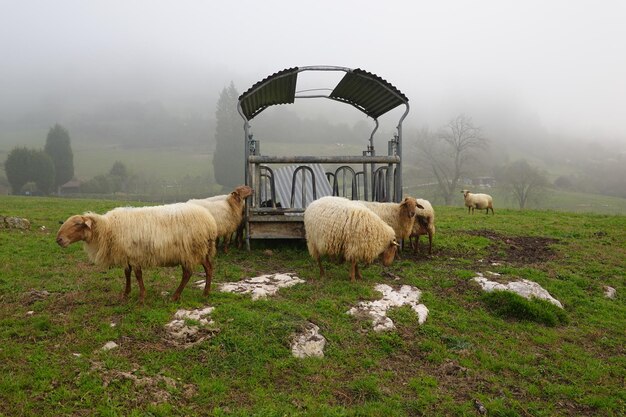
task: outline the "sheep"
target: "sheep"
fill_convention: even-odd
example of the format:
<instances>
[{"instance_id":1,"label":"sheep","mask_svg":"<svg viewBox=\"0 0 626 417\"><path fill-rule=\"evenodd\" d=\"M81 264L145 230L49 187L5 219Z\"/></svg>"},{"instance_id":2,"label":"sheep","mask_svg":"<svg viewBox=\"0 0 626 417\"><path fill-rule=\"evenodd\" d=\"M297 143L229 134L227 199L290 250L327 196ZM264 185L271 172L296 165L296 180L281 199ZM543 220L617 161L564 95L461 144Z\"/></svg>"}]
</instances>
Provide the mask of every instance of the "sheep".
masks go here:
<instances>
[{"instance_id":1,"label":"sheep","mask_svg":"<svg viewBox=\"0 0 626 417\"><path fill-rule=\"evenodd\" d=\"M127 298L131 289L131 273L133 269L140 289L139 299L143 303L145 296L145 290L142 277L142 267L181 265L183 274L180 284L172 297L174 301L178 301L182 292L191 276L194 265L201 264L207 274L203 295L208 296L213 272L213 258L215 254L215 241L217 237L217 227L213 216L207 211L198 206L184 203L178 203L160 206L116 208L102 215L90 212L69 217L60 228L55 241L63 248L81 240L90 260L96 264L109 267L116 266L124 267L126 285L122 297Z\"/></svg>"},{"instance_id":2,"label":"sheep","mask_svg":"<svg viewBox=\"0 0 626 417\"><path fill-rule=\"evenodd\" d=\"M415 198L409 197L405 197L401 203L386 203L363 201L357 201L366 207L371 210L390 226L394 229L397 240L409 239L415 220L415 215L418 209L424 209L417 203Z\"/></svg>"},{"instance_id":3,"label":"sheep","mask_svg":"<svg viewBox=\"0 0 626 417\"><path fill-rule=\"evenodd\" d=\"M494 214L492 198L489 194L473 194L468 190L461 190L464 196L465 204L468 208L468 215L471 209L472 214L474 213L474 209L486 209L486 214L488 214L490 208L493 214Z\"/></svg>"},{"instance_id":4,"label":"sheep","mask_svg":"<svg viewBox=\"0 0 626 417\"><path fill-rule=\"evenodd\" d=\"M304 222L307 247L310 254L318 263L321 277L325 275L324 269L321 261L321 256L327 255L351 262L350 275L351 281L355 282L355 277L363 279L358 267L358 262L370 263L378 256L382 254L383 265L388 266L392 263L398 247L393 228L384 222L380 217L360 203L340 197L328 197L321 198L313 202L304 211Z\"/></svg>"},{"instance_id":5,"label":"sheep","mask_svg":"<svg viewBox=\"0 0 626 417\"><path fill-rule=\"evenodd\" d=\"M186 202L203 207L211 213L215 219L217 227L218 238L222 237L224 244L224 253L228 253L228 245L231 237L234 232L242 231L241 226L243 218L243 211L246 197L250 196L253 191L249 186L243 185L238 187L224 198L221 196L212 197L205 199L191 199Z\"/></svg>"},{"instance_id":6,"label":"sheep","mask_svg":"<svg viewBox=\"0 0 626 417\"><path fill-rule=\"evenodd\" d=\"M427 234L429 239L429 254L432 254L432 242L435 232L435 214L432 206L428 200L420 199L416 199L417 205L423 209L417 210L416 217L410 237L410 239L416 237L413 247L416 254L418 252L419 236Z\"/></svg>"}]
</instances>

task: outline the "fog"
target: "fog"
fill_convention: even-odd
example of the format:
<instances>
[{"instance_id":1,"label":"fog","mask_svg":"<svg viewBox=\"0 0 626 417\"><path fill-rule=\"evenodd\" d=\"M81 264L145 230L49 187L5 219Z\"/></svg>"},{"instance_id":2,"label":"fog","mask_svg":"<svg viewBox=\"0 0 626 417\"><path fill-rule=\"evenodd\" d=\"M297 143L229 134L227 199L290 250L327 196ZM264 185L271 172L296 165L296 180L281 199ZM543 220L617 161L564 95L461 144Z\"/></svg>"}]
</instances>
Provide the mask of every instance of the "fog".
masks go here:
<instances>
[{"instance_id":1,"label":"fog","mask_svg":"<svg viewBox=\"0 0 626 417\"><path fill-rule=\"evenodd\" d=\"M159 102L174 111L189 112L211 118L219 92L232 81L240 93L267 75L288 67L310 65L335 65L365 69L391 82L409 97L411 106L407 125L438 127L460 112L470 115L480 125L510 132L526 127L567 138L626 143L626 3L622 1L436 1L319 1L315 2L269 1L162 1L0 0L0 122L7 130L19 119L46 126L72 119L99 106L127 101ZM331 119L337 112L326 113Z\"/></svg>"}]
</instances>

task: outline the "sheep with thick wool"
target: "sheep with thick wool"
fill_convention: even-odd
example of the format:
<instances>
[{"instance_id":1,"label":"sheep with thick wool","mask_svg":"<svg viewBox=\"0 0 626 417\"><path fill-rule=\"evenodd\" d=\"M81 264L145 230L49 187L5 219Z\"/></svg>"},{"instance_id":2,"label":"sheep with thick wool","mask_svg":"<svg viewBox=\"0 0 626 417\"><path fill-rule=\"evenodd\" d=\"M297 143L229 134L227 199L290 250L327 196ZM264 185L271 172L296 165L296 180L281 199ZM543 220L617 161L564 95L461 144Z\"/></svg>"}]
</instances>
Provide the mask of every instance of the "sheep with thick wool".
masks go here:
<instances>
[{"instance_id":1,"label":"sheep with thick wool","mask_svg":"<svg viewBox=\"0 0 626 417\"><path fill-rule=\"evenodd\" d=\"M311 203L304 212L304 221L307 245L309 253L318 262L321 278L325 275L324 269L321 261L321 256L326 255L351 262L350 275L351 281L355 281L356 277L363 279L358 267L358 262L370 263L377 257L382 254L383 265L388 266L392 263L398 247L394 230L373 212L360 203L340 197L323 197Z\"/></svg>"},{"instance_id":2,"label":"sheep with thick wool","mask_svg":"<svg viewBox=\"0 0 626 417\"><path fill-rule=\"evenodd\" d=\"M408 239L411 233L415 221L415 217L417 210L422 208L413 197L406 197L399 203L387 203L363 201L358 201L377 215L390 226L394 229L397 240Z\"/></svg>"},{"instance_id":3,"label":"sheep with thick wool","mask_svg":"<svg viewBox=\"0 0 626 417\"><path fill-rule=\"evenodd\" d=\"M127 297L131 289L131 273L134 269L140 291L139 300L144 301L145 291L142 276L142 267L181 265L183 274L180 284L173 296L173 300L177 301L191 276L195 265L201 264L205 270L206 276L204 295L208 295L213 273L213 258L215 254L215 241L217 237L217 227L213 216L206 210L196 205L180 203L147 207L124 207L114 209L102 215L90 212L69 217L59 229L56 240L61 247L66 247L75 242L83 241L85 250L90 260L96 264L109 267L115 266L124 267L126 284L123 296Z\"/></svg>"},{"instance_id":4,"label":"sheep with thick wool","mask_svg":"<svg viewBox=\"0 0 626 417\"><path fill-rule=\"evenodd\" d=\"M468 207L468 215L470 212L474 215L474 209L486 209L486 214L488 214L490 208L493 214L495 214L493 208L493 200L491 196L487 194L476 194L472 193L468 190L461 190L464 196L465 206Z\"/></svg>"},{"instance_id":5,"label":"sheep with thick wool","mask_svg":"<svg viewBox=\"0 0 626 417\"><path fill-rule=\"evenodd\" d=\"M428 235L429 241L429 254L432 254L432 243L435 232L435 213L433 208L429 201L424 199L416 199L416 203L421 208L417 210L413 227L410 238L415 238L415 242L411 242L415 252L418 252L419 240L419 235Z\"/></svg>"},{"instance_id":6,"label":"sheep with thick wool","mask_svg":"<svg viewBox=\"0 0 626 417\"><path fill-rule=\"evenodd\" d=\"M251 187L243 185L235 188L235 190L225 196L216 196L203 199L194 199L188 200L188 203L194 204L202 207L211 213L216 221L218 238L223 238L224 252L227 253L230 240L233 233L238 231L241 227L245 202L246 198L251 195L253 191Z\"/></svg>"}]
</instances>

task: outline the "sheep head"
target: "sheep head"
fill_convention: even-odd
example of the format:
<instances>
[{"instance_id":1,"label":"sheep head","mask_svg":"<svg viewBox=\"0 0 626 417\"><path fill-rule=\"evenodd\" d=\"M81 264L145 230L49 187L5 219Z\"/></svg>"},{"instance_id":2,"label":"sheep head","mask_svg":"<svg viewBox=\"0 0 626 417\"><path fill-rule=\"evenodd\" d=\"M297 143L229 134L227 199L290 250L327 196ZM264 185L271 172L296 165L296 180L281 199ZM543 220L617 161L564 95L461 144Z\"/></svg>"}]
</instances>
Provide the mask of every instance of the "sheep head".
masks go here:
<instances>
[{"instance_id":1,"label":"sheep head","mask_svg":"<svg viewBox=\"0 0 626 417\"><path fill-rule=\"evenodd\" d=\"M399 245L395 239L392 240L392 241L382 254L381 256L382 258L382 262L384 266L390 266L392 263L394 259L398 249Z\"/></svg>"},{"instance_id":2,"label":"sheep head","mask_svg":"<svg viewBox=\"0 0 626 417\"><path fill-rule=\"evenodd\" d=\"M56 241L60 246L64 248L75 242L84 240L85 241L90 241L92 234L93 219L87 216L81 215L74 215L67 219L60 228L57 234Z\"/></svg>"},{"instance_id":3,"label":"sheep head","mask_svg":"<svg viewBox=\"0 0 626 417\"><path fill-rule=\"evenodd\" d=\"M236 187L234 191L230 193L229 198L233 201L238 204L241 204L248 196L252 195L253 191L254 190L250 187L245 185L240 186Z\"/></svg>"},{"instance_id":4,"label":"sheep head","mask_svg":"<svg viewBox=\"0 0 626 417\"><path fill-rule=\"evenodd\" d=\"M400 204L401 210L406 217L411 218L415 216L417 212L417 208L422 209L425 208L418 204L415 198L410 197L406 197Z\"/></svg>"},{"instance_id":5,"label":"sheep head","mask_svg":"<svg viewBox=\"0 0 626 417\"><path fill-rule=\"evenodd\" d=\"M464 196L464 198L468 198L467 197L470 193L470 191L468 190L462 190L461 192Z\"/></svg>"}]
</instances>

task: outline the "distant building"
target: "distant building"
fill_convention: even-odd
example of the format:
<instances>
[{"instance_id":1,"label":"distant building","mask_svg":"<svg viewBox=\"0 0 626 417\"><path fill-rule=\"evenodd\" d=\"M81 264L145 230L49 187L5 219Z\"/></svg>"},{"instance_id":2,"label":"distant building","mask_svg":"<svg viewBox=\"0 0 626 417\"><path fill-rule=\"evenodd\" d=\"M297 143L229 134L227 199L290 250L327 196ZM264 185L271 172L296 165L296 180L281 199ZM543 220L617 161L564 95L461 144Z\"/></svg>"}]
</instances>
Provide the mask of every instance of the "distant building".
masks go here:
<instances>
[{"instance_id":1,"label":"distant building","mask_svg":"<svg viewBox=\"0 0 626 417\"><path fill-rule=\"evenodd\" d=\"M490 188L495 186L496 182L495 178L491 177L484 176L482 177L476 177L472 179L472 185L480 187L485 187Z\"/></svg>"},{"instance_id":2,"label":"distant building","mask_svg":"<svg viewBox=\"0 0 626 417\"><path fill-rule=\"evenodd\" d=\"M80 187L82 183L81 181L76 179L72 179L60 187L60 194L72 194L80 192Z\"/></svg>"}]
</instances>

